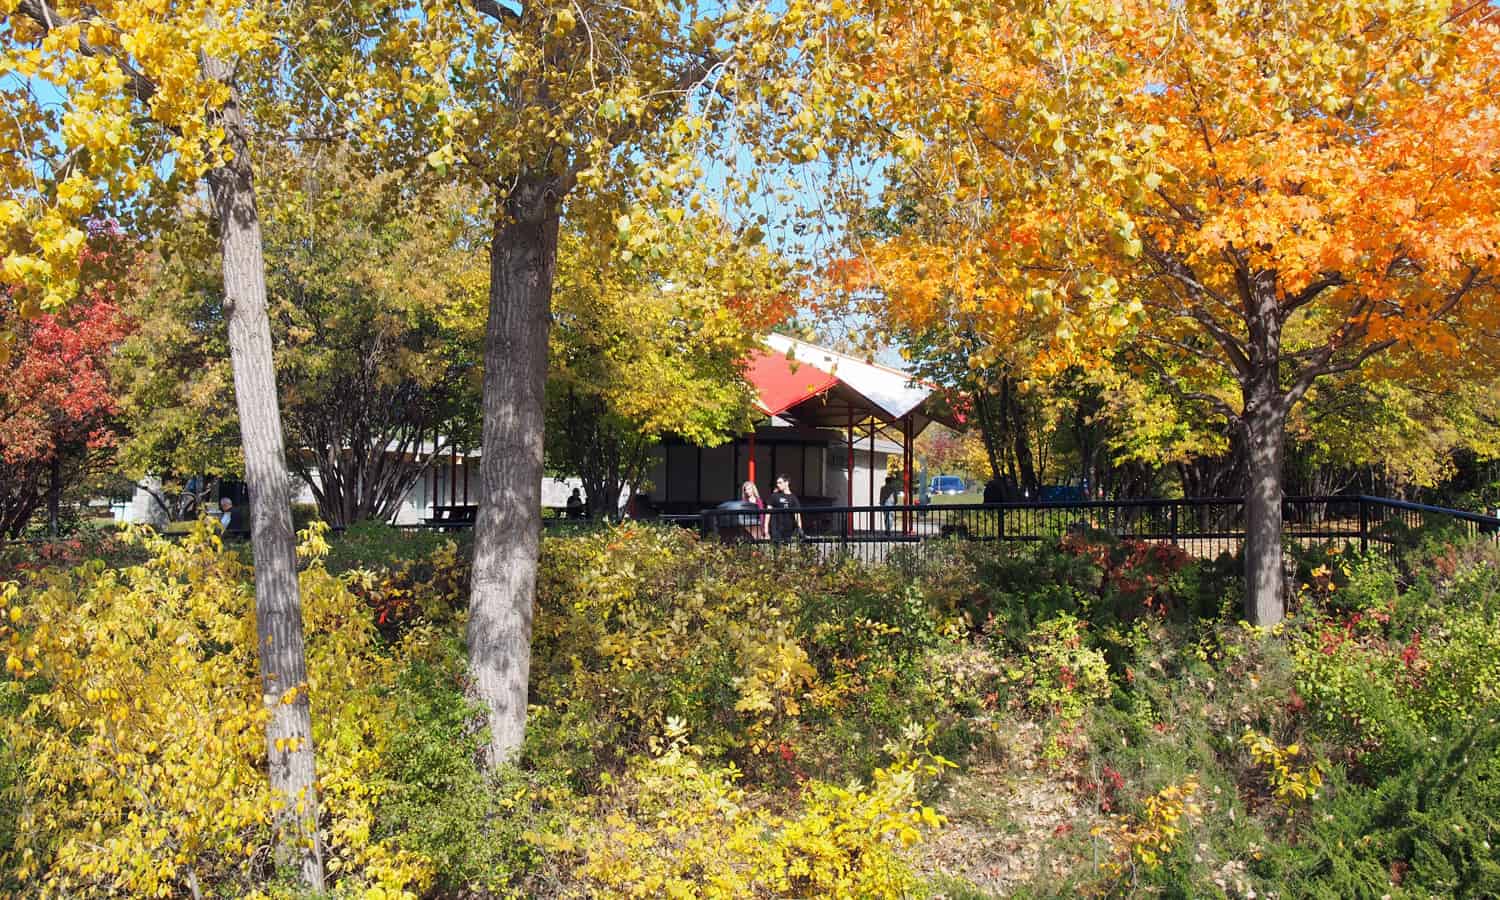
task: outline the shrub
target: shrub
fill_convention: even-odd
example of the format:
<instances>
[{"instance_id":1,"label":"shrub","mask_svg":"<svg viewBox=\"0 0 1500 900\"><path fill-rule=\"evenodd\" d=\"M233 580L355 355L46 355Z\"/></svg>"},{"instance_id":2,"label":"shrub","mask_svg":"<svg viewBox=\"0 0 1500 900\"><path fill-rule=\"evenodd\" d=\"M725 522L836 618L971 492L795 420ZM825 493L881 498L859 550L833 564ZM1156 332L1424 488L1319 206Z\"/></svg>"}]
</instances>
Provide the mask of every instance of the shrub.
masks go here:
<instances>
[{"instance_id":1,"label":"shrub","mask_svg":"<svg viewBox=\"0 0 1500 900\"><path fill-rule=\"evenodd\" d=\"M336 574L359 568L380 569L427 558L449 542L456 544L456 553L459 558L468 559L467 547L473 536L466 531L449 534L428 530L407 530L380 522L364 521L353 525L329 543L330 548L324 561L327 571Z\"/></svg>"},{"instance_id":2,"label":"shrub","mask_svg":"<svg viewBox=\"0 0 1500 900\"><path fill-rule=\"evenodd\" d=\"M644 897L711 897L903 898L911 895L917 881L894 848L918 842L926 830L940 826L942 818L916 799L919 779L935 777L947 763L940 759L902 752L890 766L875 771L868 787L857 784L842 788L815 782L808 784L794 808L782 814L755 802L740 785L736 769L705 764L698 749L687 743L680 722L668 724L668 741L661 752L634 763L615 797L591 816L592 824L561 846L579 851L579 890L585 896Z\"/></svg>"},{"instance_id":3,"label":"shrub","mask_svg":"<svg viewBox=\"0 0 1500 900\"><path fill-rule=\"evenodd\" d=\"M1180 783L1167 785L1144 800L1138 813L1118 815L1108 824L1092 830L1093 837L1105 839L1111 857L1100 867L1113 880L1134 884L1139 869L1154 870L1176 849L1185 824L1184 820L1191 820L1201 815L1202 810L1197 800L1199 784L1196 778L1188 778Z\"/></svg>"},{"instance_id":4,"label":"shrub","mask_svg":"<svg viewBox=\"0 0 1500 900\"><path fill-rule=\"evenodd\" d=\"M1095 590L1101 611L1107 611L1112 618L1131 619L1144 614L1164 615L1181 610L1180 598L1173 589L1173 577L1187 567L1193 558L1174 544L1136 540L1121 540L1108 533L1090 530L1073 530L1063 538L1061 545L1064 552L1090 560L1102 574Z\"/></svg>"},{"instance_id":5,"label":"shrub","mask_svg":"<svg viewBox=\"0 0 1500 900\"><path fill-rule=\"evenodd\" d=\"M1310 615L1296 641L1298 688L1328 731L1351 748L1351 757L1379 774L1403 768L1431 742L1472 721L1473 711L1500 700L1500 604L1494 603L1494 573L1481 559L1450 572L1442 585L1424 584L1420 608L1410 599L1396 600L1385 568L1367 563L1353 570L1346 587L1332 594L1343 598Z\"/></svg>"},{"instance_id":6,"label":"shrub","mask_svg":"<svg viewBox=\"0 0 1500 900\"><path fill-rule=\"evenodd\" d=\"M349 588L368 608L378 630L388 640L395 640L407 629L420 622L444 625L454 625L460 612L467 607L470 568L468 561L460 558L460 547L455 541L445 539L435 544L427 543L428 548L422 555L411 558L394 558L381 565L367 565L345 571L342 578Z\"/></svg>"},{"instance_id":7,"label":"shrub","mask_svg":"<svg viewBox=\"0 0 1500 900\"><path fill-rule=\"evenodd\" d=\"M1007 674L1020 691L1026 707L1034 712L1055 715L1068 720L1076 720L1094 703L1109 697L1112 689L1108 665L1101 651L1089 646L1086 639L1086 625L1071 615L1063 614L1040 624L1028 634L1024 651Z\"/></svg>"},{"instance_id":8,"label":"shrub","mask_svg":"<svg viewBox=\"0 0 1500 900\"><path fill-rule=\"evenodd\" d=\"M616 770L673 716L684 722L710 757L727 757L760 774L801 779L809 762L858 775L868 774L870 751L914 717L929 717L942 701L921 685L927 653L941 640L924 594L904 584L895 569L821 562L812 556L789 563L701 542L689 531L630 523L569 538L548 538L544 543L533 644L533 701L536 706L527 758L538 766L572 771L579 785Z\"/></svg>"},{"instance_id":9,"label":"shrub","mask_svg":"<svg viewBox=\"0 0 1500 900\"><path fill-rule=\"evenodd\" d=\"M1406 896L1490 897L1500 895L1500 862L1492 843L1500 832L1500 709L1491 707L1452 738L1425 747L1408 768L1379 783L1373 790L1347 789L1336 794L1331 806L1299 844L1288 847L1266 860L1261 870L1282 883L1285 896L1324 898Z\"/></svg>"},{"instance_id":10,"label":"shrub","mask_svg":"<svg viewBox=\"0 0 1500 900\"><path fill-rule=\"evenodd\" d=\"M1302 762L1303 749L1299 744L1293 743L1283 747L1266 735L1248 729L1242 736L1240 743L1247 750L1256 766L1262 770L1272 797L1288 808L1317 799L1319 789L1323 783L1323 771L1319 762Z\"/></svg>"},{"instance_id":11,"label":"shrub","mask_svg":"<svg viewBox=\"0 0 1500 900\"><path fill-rule=\"evenodd\" d=\"M321 521L321 516L316 504L308 503L292 503L290 507L294 529L299 531L305 529L314 521Z\"/></svg>"},{"instance_id":12,"label":"shrub","mask_svg":"<svg viewBox=\"0 0 1500 900\"><path fill-rule=\"evenodd\" d=\"M19 712L3 722L6 744L28 749L3 805L17 812L18 835L1 863L37 892L165 895L199 888L241 894L269 878L269 815L275 802L265 778L264 708L255 659L254 605L245 564L222 548L215 528L200 522L187 538L178 543L137 532L148 558L143 565L117 570L95 561L68 571L52 570L24 589L5 587L9 672L0 689ZM394 676L432 635L414 632L387 657L360 602L314 558L301 578L309 679L329 868L341 890L422 891L433 880L431 861L372 835L375 812L389 783L378 775L397 721L390 689ZM315 532L303 550L320 544Z\"/></svg>"},{"instance_id":13,"label":"shrub","mask_svg":"<svg viewBox=\"0 0 1500 900\"><path fill-rule=\"evenodd\" d=\"M984 629L1000 635L1018 637L1027 633L1038 623L1062 613L1081 614L1088 606L1090 598L1102 579L1102 572L1092 559L1065 551L1059 541L1050 540L1031 544L992 544L959 542L939 566L924 573L930 595L940 612L963 617L973 631Z\"/></svg>"},{"instance_id":14,"label":"shrub","mask_svg":"<svg viewBox=\"0 0 1500 900\"><path fill-rule=\"evenodd\" d=\"M257 765L264 757L264 710L255 673L253 621L240 563L219 551L216 538L201 527L195 539L179 544L148 538L152 559L143 566L120 572L93 561L70 571L52 571L24 593L9 588L9 618L15 625L7 666L15 678L4 685L22 708L4 723L10 745L29 748L29 758L3 805L16 812L20 835L5 862L17 878L56 893L106 891L112 883L139 895L183 888L188 881L218 882L241 877L266 840L271 794Z\"/></svg>"},{"instance_id":15,"label":"shrub","mask_svg":"<svg viewBox=\"0 0 1500 900\"><path fill-rule=\"evenodd\" d=\"M510 768L495 779L482 772L478 709L463 694L463 660L455 640L438 638L424 643L429 652L399 672L390 693L396 710L393 731L374 777L382 783L372 834L430 862L435 876L433 889L443 895L479 890L491 895L504 895L540 864L540 850L523 838L528 829L540 827L537 821L555 787L542 782L545 774L526 774Z\"/></svg>"}]
</instances>

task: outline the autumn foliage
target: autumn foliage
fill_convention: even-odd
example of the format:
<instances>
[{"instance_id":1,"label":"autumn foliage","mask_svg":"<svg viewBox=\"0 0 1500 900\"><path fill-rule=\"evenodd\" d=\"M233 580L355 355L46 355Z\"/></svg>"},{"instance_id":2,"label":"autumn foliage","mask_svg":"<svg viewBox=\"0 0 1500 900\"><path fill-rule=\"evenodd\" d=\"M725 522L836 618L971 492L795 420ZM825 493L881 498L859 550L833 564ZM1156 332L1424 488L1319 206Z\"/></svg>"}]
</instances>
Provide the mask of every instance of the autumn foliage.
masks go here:
<instances>
[{"instance_id":1,"label":"autumn foliage","mask_svg":"<svg viewBox=\"0 0 1500 900\"><path fill-rule=\"evenodd\" d=\"M114 442L116 406L107 368L110 355L129 327L105 287L97 289L63 312L43 314L24 321L13 321L16 309L8 303L0 307L0 328L15 328L21 338L17 350L0 370L0 508L0 536L16 536L46 499L56 470L59 488L83 475Z\"/></svg>"},{"instance_id":2,"label":"autumn foliage","mask_svg":"<svg viewBox=\"0 0 1500 900\"><path fill-rule=\"evenodd\" d=\"M934 0L915 4L869 4L853 20L830 25L858 76L849 87L849 105L868 110L879 147L901 162L880 204L889 214L858 246L876 317L905 329L953 322L988 339L972 358L979 368L1003 362L1041 374L1108 361L1167 386L1176 400L1213 415L1243 437L1248 469L1248 613L1255 622L1279 619L1279 505L1287 418L1323 377L1361 370L1452 386L1467 379L1487 383L1500 314L1496 259L1500 252L1500 13L1490 4L1327 2L1185 4L1163 0L1000 5Z\"/></svg>"}]
</instances>

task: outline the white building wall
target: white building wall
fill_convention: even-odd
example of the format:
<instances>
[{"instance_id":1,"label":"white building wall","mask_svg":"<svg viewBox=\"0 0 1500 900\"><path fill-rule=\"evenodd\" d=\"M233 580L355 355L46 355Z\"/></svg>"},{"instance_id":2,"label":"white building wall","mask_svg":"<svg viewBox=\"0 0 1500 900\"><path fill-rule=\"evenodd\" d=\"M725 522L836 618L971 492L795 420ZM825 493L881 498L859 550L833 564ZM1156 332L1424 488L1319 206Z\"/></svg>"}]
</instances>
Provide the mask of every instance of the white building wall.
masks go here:
<instances>
[{"instance_id":1,"label":"white building wall","mask_svg":"<svg viewBox=\"0 0 1500 900\"><path fill-rule=\"evenodd\" d=\"M113 514L117 521L133 524L147 524L157 528L166 524L167 515L154 495L162 496L162 481L154 476L146 476L135 489L129 503L122 508L116 509Z\"/></svg>"},{"instance_id":2,"label":"white building wall","mask_svg":"<svg viewBox=\"0 0 1500 900\"><path fill-rule=\"evenodd\" d=\"M847 466L847 450L838 447L829 454L829 464L825 470L830 492L837 506L873 506L879 504L879 493L886 477L887 461L893 454L880 448L881 442L877 441L877 451L872 455L868 449L854 451L853 495L849 491L849 478ZM876 527L875 519L868 513L855 514L854 530L869 530Z\"/></svg>"}]
</instances>

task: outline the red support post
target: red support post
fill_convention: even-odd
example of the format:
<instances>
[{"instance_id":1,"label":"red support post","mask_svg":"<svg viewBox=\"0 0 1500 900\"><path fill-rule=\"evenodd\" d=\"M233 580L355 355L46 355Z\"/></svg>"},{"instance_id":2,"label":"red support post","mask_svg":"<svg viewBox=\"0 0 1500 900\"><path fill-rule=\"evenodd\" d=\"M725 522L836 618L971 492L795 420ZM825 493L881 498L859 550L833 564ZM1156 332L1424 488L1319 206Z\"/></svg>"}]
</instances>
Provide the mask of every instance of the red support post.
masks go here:
<instances>
[{"instance_id":1,"label":"red support post","mask_svg":"<svg viewBox=\"0 0 1500 900\"><path fill-rule=\"evenodd\" d=\"M757 489L759 489L759 485L757 481L756 474L755 443L755 432L753 428L749 436L748 476L748 480L757 484Z\"/></svg>"},{"instance_id":2,"label":"red support post","mask_svg":"<svg viewBox=\"0 0 1500 900\"><path fill-rule=\"evenodd\" d=\"M875 475L874 466L876 455L876 434L878 430L878 419L872 416L870 425L868 484L868 505L875 506L878 498L875 487ZM878 529L878 523L876 519L877 514L872 512L869 518L869 530L873 533Z\"/></svg>"},{"instance_id":3,"label":"red support post","mask_svg":"<svg viewBox=\"0 0 1500 900\"><path fill-rule=\"evenodd\" d=\"M912 503L912 469L914 449L914 440L912 434L912 422L909 413L902 421L903 443L903 505L905 509L903 513L903 534L912 535L911 507Z\"/></svg>"}]
</instances>

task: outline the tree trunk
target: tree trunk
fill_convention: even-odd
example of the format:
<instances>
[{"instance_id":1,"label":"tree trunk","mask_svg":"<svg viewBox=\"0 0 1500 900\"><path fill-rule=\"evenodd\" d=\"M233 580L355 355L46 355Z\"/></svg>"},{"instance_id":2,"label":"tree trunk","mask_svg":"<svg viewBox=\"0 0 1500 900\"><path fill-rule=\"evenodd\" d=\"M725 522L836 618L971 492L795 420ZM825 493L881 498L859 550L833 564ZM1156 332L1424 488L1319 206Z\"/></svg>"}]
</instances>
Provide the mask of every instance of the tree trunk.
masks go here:
<instances>
[{"instance_id":1,"label":"tree trunk","mask_svg":"<svg viewBox=\"0 0 1500 900\"><path fill-rule=\"evenodd\" d=\"M535 580L539 545L545 394L551 295L556 259L560 213L547 183L533 180L517 184L505 204L505 218L496 224L491 249L490 302L485 340L479 510L476 522L472 589L467 637L472 690L487 710L490 733L486 759L492 768L515 759L525 732Z\"/></svg>"},{"instance_id":2,"label":"tree trunk","mask_svg":"<svg viewBox=\"0 0 1500 900\"><path fill-rule=\"evenodd\" d=\"M59 536L60 526L60 513L62 486L61 457L61 448L54 446L49 469L49 481L47 501L49 537L55 539Z\"/></svg>"},{"instance_id":3,"label":"tree trunk","mask_svg":"<svg viewBox=\"0 0 1500 900\"><path fill-rule=\"evenodd\" d=\"M992 401L985 386L981 386L975 393L974 398L981 439L989 466L992 480L1003 483L1005 475L999 452L1000 437L997 433L991 409Z\"/></svg>"},{"instance_id":4,"label":"tree trunk","mask_svg":"<svg viewBox=\"0 0 1500 900\"><path fill-rule=\"evenodd\" d=\"M1288 401L1279 385L1281 324L1276 296L1264 279L1246 279L1244 293L1250 313L1247 369L1241 381L1243 402L1241 421L1245 443L1248 482L1245 498L1246 537L1244 547L1246 583L1245 610L1248 622L1258 626L1272 626L1285 616L1284 575L1282 569L1282 505L1285 428Z\"/></svg>"},{"instance_id":5,"label":"tree trunk","mask_svg":"<svg viewBox=\"0 0 1500 900\"><path fill-rule=\"evenodd\" d=\"M1018 474L1024 489L1030 496L1039 498L1041 493L1041 485L1027 427L1027 416L1018 390L1013 387L1008 391L1009 409L1008 413Z\"/></svg>"},{"instance_id":6,"label":"tree trunk","mask_svg":"<svg viewBox=\"0 0 1500 900\"><path fill-rule=\"evenodd\" d=\"M1248 621L1257 626L1274 625L1283 618L1285 609L1284 580L1282 569L1282 503L1284 442L1284 418L1274 410L1246 410L1245 424L1248 440L1249 483L1245 498L1246 522L1245 561L1246 587L1246 613Z\"/></svg>"},{"instance_id":7,"label":"tree trunk","mask_svg":"<svg viewBox=\"0 0 1500 900\"><path fill-rule=\"evenodd\" d=\"M278 854L283 864L296 864L306 885L320 893L324 887L324 873L317 827L318 804L300 601L290 506L290 495L268 317L262 239L244 119L234 90L218 117L234 159L207 173L221 244L224 291L224 308L249 495L254 560L258 651L265 704L270 715L266 733L270 783L274 792L287 803L278 820ZM207 75L229 84L230 66L217 60L204 61Z\"/></svg>"}]
</instances>

